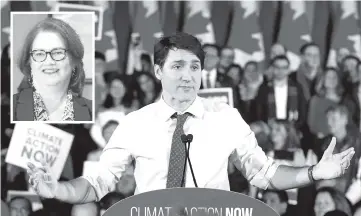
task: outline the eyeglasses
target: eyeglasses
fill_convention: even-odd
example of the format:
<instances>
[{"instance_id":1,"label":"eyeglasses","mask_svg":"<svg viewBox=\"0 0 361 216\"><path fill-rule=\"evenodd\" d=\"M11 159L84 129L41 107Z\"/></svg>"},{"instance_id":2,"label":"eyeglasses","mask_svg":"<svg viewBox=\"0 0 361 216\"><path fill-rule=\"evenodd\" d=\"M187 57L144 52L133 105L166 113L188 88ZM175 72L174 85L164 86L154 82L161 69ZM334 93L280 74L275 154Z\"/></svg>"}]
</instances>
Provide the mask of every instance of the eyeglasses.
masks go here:
<instances>
[{"instance_id":1,"label":"eyeglasses","mask_svg":"<svg viewBox=\"0 0 361 216\"><path fill-rule=\"evenodd\" d=\"M32 59L36 62L42 62L46 60L47 56L47 54L50 54L51 58L55 61L60 61L64 59L65 59L67 51L66 49L61 48L57 48L52 50L49 52L44 51L46 50L34 50L30 52Z\"/></svg>"}]
</instances>

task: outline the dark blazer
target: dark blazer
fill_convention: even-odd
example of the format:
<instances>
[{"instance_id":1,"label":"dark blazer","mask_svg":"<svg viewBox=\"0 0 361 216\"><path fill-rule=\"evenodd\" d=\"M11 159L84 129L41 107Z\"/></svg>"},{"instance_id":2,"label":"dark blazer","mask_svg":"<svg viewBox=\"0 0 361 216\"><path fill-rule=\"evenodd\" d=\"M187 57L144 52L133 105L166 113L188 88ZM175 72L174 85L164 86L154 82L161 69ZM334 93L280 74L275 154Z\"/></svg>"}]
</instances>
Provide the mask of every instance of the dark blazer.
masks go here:
<instances>
[{"instance_id":1,"label":"dark blazer","mask_svg":"<svg viewBox=\"0 0 361 216\"><path fill-rule=\"evenodd\" d=\"M13 96L13 121L34 121L34 110L32 90L31 88L27 88L18 93ZM73 101L74 113L75 121L92 121L92 104L91 100L73 95Z\"/></svg>"},{"instance_id":2,"label":"dark blazer","mask_svg":"<svg viewBox=\"0 0 361 216\"><path fill-rule=\"evenodd\" d=\"M306 121L307 111L307 102L304 95L302 88L298 83L291 79L288 79L288 89L287 112L287 118L288 120L296 123L296 127L299 129L303 127ZM256 106L256 112L257 120L260 120L266 122L270 119L276 118L276 111L274 93L273 82L266 82L261 85L257 96L255 100ZM291 112L294 115L290 116Z\"/></svg>"},{"instance_id":3,"label":"dark blazer","mask_svg":"<svg viewBox=\"0 0 361 216\"><path fill-rule=\"evenodd\" d=\"M352 119L358 128L360 127L360 118L361 120L360 111L361 113L360 101L358 97L358 88L359 88L358 84L354 84L348 88L352 89L350 94L346 94L345 98L346 97L348 97L352 100L353 104L353 107L350 106L348 107L352 113L351 114Z\"/></svg>"}]
</instances>

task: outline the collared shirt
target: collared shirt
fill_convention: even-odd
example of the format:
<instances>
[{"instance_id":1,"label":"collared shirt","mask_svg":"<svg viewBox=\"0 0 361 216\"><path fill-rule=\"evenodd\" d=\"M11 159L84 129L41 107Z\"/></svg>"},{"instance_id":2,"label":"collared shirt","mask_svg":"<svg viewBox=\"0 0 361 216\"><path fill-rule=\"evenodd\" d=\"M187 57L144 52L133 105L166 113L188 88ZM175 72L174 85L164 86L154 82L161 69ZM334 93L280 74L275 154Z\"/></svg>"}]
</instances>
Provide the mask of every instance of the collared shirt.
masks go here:
<instances>
[{"instance_id":1,"label":"collared shirt","mask_svg":"<svg viewBox=\"0 0 361 216\"><path fill-rule=\"evenodd\" d=\"M217 75L217 71L216 68L210 71L202 70L202 83L205 89L206 88L215 88L216 84ZM209 75L209 77L211 86L207 86L207 81Z\"/></svg>"},{"instance_id":2,"label":"collared shirt","mask_svg":"<svg viewBox=\"0 0 361 216\"><path fill-rule=\"evenodd\" d=\"M255 136L236 109L227 106L219 111L213 111L209 109L209 103L204 99L197 97L190 107L185 112L192 114L186 121L184 127L185 134L193 134L193 140L190 146L189 154L196 180L199 187L229 190L228 165L229 159L241 171L251 184L261 188L266 189L278 166L272 159L268 157L258 145ZM132 160L135 160L135 169L134 174L137 186L134 194L166 188L167 174L173 134L176 126L176 119L170 118L176 111L164 102L161 98L159 101L127 115L122 123L116 129L101 155L99 169L89 176L84 176L95 189L98 200L115 188L115 184L131 164ZM186 180L185 187L195 187L190 170L187 163Z\"/></svg>"},{"instance_id":3,"label":"collared shirt","mask_svg":"<svg viewBox=\"0 0 361 216\"><path fill-rule=\"evenodd\" d=\"M287 119L287 108L288 90L288 85L286 82L285 84L279 85L274 85L275 102L276 108L276 115L277 119Z\"/></svg>"}]
</instances>

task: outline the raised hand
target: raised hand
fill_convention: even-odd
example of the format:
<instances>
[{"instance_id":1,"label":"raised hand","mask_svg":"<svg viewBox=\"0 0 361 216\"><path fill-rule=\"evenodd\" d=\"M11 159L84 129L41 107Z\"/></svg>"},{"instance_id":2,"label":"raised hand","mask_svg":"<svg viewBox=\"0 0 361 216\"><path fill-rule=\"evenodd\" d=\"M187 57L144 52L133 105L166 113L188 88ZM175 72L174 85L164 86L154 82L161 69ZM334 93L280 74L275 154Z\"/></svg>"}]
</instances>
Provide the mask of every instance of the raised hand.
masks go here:
<instances>
[{"instance_id":1,"label":"raised hand","mask_svg":"<svg viewBox=\"0 0 361 216\"><path fill-rule=\"evenodd\" d=\"M37 167L33 164L29 162L28 164L27 164L29 168L27 172L29 176L29 182L32 187L37 194L42 197L47 198L55 198L57 188L59 183L58 182L51 173L51 172L48 166L45 162L42 162L42 166L38 167Z\"/></svg>"},{"instance_id":2,"label":"raised hand","mask_svg":"<svg viewBox=\"0 0 361 216\"><path fill-rule=\"evenodd\" d=\"M328 147L325 151L322 158L318 164L314 167L313 175L316 180L327 179L331 179L339 177L343 175L346 171L350 165L351 161L352 158L355 153L354 148L350 148L342 152L337 154L333 154L334 149L336 144L336 139L333 137L329 146Z\"/></svg>"}]
</instances>

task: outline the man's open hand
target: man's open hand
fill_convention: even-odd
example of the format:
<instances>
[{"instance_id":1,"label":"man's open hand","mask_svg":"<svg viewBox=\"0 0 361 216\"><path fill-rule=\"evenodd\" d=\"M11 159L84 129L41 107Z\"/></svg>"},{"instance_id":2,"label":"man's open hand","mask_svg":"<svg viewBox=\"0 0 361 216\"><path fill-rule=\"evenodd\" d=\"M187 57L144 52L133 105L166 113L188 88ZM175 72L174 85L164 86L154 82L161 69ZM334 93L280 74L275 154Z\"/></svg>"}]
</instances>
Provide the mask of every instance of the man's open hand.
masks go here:
<instances>
[{"instance_id":1,"label":"man's open hand","mask_svg":"<svg viewBox=\"0 0 361 216\"><path fill-rule=\"evenodd\" d=\"M316 166L314 167L313 176L315 180L330 179L336 178L342 176L346 171L350 165L351 161L352 158L355 153L354 149L353 147L346 150L342 152L337 154L333 154L334 149L336 144L336 138L333 137L330 144L326 150L325 151L322 158Z\"/></svg>"},{"instance_id":2,"label":"man's open hand","mask_svg":"<svg viewBox=\"0 0 361 216\"><path fill-rule=\"evenodd\" d=\"M29 170L28 168L27 172L29 176L29 182L32 187L37 194L42 197L47 198L54 198L56 194L56 191L58 186L58 182L51 173L50 169L43 161L42 166L38 167L37 167L33 164L29 162L28 164Z\"/></svg>"}]
</instances>

